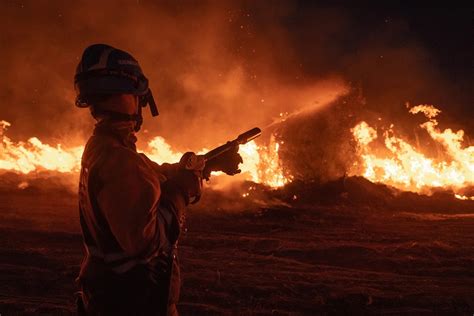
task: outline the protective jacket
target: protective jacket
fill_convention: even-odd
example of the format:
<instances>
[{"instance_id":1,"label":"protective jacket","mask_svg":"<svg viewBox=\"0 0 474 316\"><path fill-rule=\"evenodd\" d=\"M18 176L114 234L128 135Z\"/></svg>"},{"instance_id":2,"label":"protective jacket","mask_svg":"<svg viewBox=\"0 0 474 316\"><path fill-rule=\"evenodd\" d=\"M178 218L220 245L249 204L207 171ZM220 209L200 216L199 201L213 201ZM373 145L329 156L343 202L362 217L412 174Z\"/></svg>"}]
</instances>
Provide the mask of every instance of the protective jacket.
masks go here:
<instances>
[{"instance_id":1,"label":"protective jacket","mask_svg":"<svg viewBox=\"0 0 474 316\"><path fill-rule=\"evenodd\" d=\"M177 253L177 243L184 217L185 199L182 192L170 181L179 166L167 164L158 165L136 150L135 144L134 123L104 119L97 124L93 134L88 141L83 154L79 188L79 203L80 219L84 242L85 254L78 279L81 287L85 309L91 314L114 314L155 315L172 314L178 300L180 283Z\"/></svg>"}]
</instances>

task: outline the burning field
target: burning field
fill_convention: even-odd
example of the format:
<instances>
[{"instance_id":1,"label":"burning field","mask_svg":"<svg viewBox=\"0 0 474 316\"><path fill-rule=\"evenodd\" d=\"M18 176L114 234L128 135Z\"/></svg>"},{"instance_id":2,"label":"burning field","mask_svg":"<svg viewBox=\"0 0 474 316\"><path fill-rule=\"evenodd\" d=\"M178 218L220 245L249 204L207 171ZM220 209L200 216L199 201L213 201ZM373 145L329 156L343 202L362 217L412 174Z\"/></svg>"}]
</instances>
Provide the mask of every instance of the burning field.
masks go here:
<instances>
[{"instance_id":1,"label":"burning field","mask_svg":"<svg viewBox=\"0 0 474 316\"><path fill-rule=\"evenodd\" d=\"M160 115L157 119L145 116L136 147L157 163L176 162L187 150L202 154L255 126L262 129L262 136L238 148L244 161L237 176L215 173L205 185L202 200L189 208L180 247L183 282L179 310L182 315L357 315L361 314L408 315L472 315L474 311L474 162L472 95L472 74L465 69L473 48L462 46L467 29L459 9L447 25L435 23L447 17L444 10L377 8L367 10L297 1L252 2L242 1L164 2L123 0L117 3L78 1L67 5L60 1L8 1L0 5L1 42L10 45L1 54L0 169L0 315L74 315L75 282L83 254L77 206L77 185L84 145L95 123L86 110L73 108L74 93L71 81L81 51L90 43L105 42L130 51L139 59L158 100Z\"/></svg>"},{"instance_id":2,"label":"burning field","mask_svg":"<svg viewBox=\"0 0 474 316\"><path fill-rule=\"evenodd\" d=\"M408 314L469 314L473 307L473 249L474 207L471 201L464 201L445 194L436 194L430 197L407 193L400 194L383 185L376 185L362 178L352 177L323 185L293 184L283 189L274 191L248 183L225 194L208 190L201 206L189 209L186 232L181 243L181 259L184 277L180 310L185 315L233 314L354 314L377 313ZM74 279L77 273L82 254L75 195L59 188L61 175L47 175L47 181L39 175L27 189L19 190L11 186L23 179L17 175L4 173L1 194L1 272L2 290L0 301L3 313L8 315L69 314L73 312ZM52 178L58 187L44 188ZM239 197L242 191L250 192L245 198Z\"/></svg>"},{"instance_id":3,"label":"burning field","mask_svg":"<svg viewBox=\"0 0 474 316\"><path fill-rule=\"evenodd\" d=\"M353 148L344 156L353 158L348 165L336 154L323 165L317 159L309 161L299 158L305 169L285 162L301 140L296 136L284 138L294 119L302 126L305 121L291 116L273 124L285 125L261 142L253 141L239 148L245 162L241 167L242 174L234 178L213 174L202 201L189 209L186 231L181 242L181 259L184 277L180 310L184 314L345 314L383 313L396 314L470 314L474 307L474 255L474 192L473 187L474 147L464 145L464 131L440 130L435 117L440 111L432 106L422 105L408 108L411 114L424 113L426 121L419 126L437 145L438 154L429 156L422 148L400 137L394 125L373 127L365 121L357 121L335 135L321 127L321 131L330 142L341 133L352 136L346 142L338 141L340 148ZM7 314L68 314L74 311L74 279L78 271L82 253L75 190L82 148L46 144L36 137L18 143L7 136L9 123L3 121L0 187L1 211L1 280L3 285L0 300L3 312ZM154 137L147 145L145 153L157 162L176 161L181 155L161 137ZM353 96L342 96L309 121L328 120L351 100ZM326 172L318 171L320 178L311 178L306 174L314 163Z\"/></svg>"}]
</instances>

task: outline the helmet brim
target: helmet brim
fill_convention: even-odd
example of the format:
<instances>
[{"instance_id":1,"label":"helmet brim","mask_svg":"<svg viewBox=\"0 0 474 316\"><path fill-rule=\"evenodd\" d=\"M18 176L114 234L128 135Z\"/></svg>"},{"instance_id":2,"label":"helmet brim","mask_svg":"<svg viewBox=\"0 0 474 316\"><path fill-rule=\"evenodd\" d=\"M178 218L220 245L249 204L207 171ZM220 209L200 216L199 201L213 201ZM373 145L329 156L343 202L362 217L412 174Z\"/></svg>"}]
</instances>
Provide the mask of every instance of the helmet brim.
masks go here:
<instances>
[{"instance_id":1,"label":"helmet brim","mask_svg":"<svg viewBox=\"0 0 474 316\"><path fill-rule=\"evenodd\" d=\"M96 95L125 94L131 94L140 96L148 93L148 84L146 80L136 82L130 79L125 77L109 76L104 76L100 77L92 77L85 80L76 81L75 86L76 92L81 95Z\"/></svg>"}]
</instances>

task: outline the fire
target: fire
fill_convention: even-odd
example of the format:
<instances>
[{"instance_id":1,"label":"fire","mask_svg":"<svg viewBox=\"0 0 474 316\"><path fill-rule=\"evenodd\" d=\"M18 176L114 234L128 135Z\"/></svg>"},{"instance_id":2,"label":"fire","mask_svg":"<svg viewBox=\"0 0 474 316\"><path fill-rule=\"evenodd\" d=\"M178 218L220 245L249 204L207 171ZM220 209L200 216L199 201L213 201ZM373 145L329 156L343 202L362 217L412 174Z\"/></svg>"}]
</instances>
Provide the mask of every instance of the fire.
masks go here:
<instances>
[{"instance_id":1,"label":"fire","mask_svg":"<svg viewBox=\"0 0 474 316\"><path fill-rule=\"evenodd\" d=\"M253 141L250 142L240 147L239 152L242 155L244 162L241 167L242 173L247 173L251 176L251 180L257 183L262 183L274 188L281 187L292 181L292 176L285 174L279 156L279 149L283 142L277 142L274 136L272 134L268 146L259 146Z\"/></svg>"},{"instance_id":2,"label":"fire","mask_svg":"<svg viewBox=\"0 0 474 316\"><path fill-rule=\"evenodd\" d=\"M239 153L242 157L244 162L239 166L246 179L257 183L261 183L273 188L281 187L292 181L291 175L286 175L281 164L279 156L279 148L282 143L277 142L272 134L268 145L258 145L254 140L248 143L240 146ZM178 161L181 157L183 153L174 152L169 144L161 137L156 137L148 143L148 150L144 152L149 158L159 163L174 161ZM197 152L202 154L208 151L208 149L203 149Z\"/></svg>"},{"instance_id":3,"label":"fire","mask_svg":"<svg viewBox=\"0 0 474 316\"><path fill-rule=\"evenodd\" d=\"M148 151L144 153L152 160L160 164L167 162L176 162L180 160L182 153L177 152L173 151L170 145L166 142L164 138L158 136L152 139L148 144Z\"/></svg>"},{"instance_id":4,"label":"fire","mask_svg":"<svg viewBox=\"0 0 474 316\"><path fill-rule=\"evenodd\" d=\"M428 157L409 143L396 135L393 124L383 134L383 141L385 153L381 153L381 146L376 146L374 140L378 138L377 130L364 121L361 122L351 129L358 148L358 152L362 162L362 168L356 165L353 173L361 175L374 182L382 182L403 190L427 193L433 188L448 188L454 190L458 199L474 199L474 197L469 197L459 194L460 189L474 185L474 146L463 147L464 131L460 130L456 132L448 128L442 131L438 128L438 121L435 119L441 111L433 106L429 105L419 105L409 109L410 114L423 113L428 120L420 125L436 143L440 145L448 159L437 159Z\"/></svg>"},{"instance_id":5,"label":"fire","mask_svg":"<svg viewBox=\"0 0 474 316\"><path fill-rule=\"evenodd\" d=\"M59 144L53 146L42 143L37 137L32 137L26 142L14 142L4 133L11 124L5 121L0 121L0 170L7 170L27 174L31 172L45 170L56 171L64 173L76 173L80 170L81 158L84 147L80 146L65 148ZM238 152L243 156L244 163L240 165L244 179L264 184L271 187L280 187L291 181L291 176L284 174L278 154L280 143L279 144L272 135L268 146L260 145L253 141L241 146ZM156 137L148 142L147 149L143 152L151 159L159 163L179 161L183 153L174 151L170 145L161 137ZM207 152L206 148L199 151L199 153Z\"/></svg>"},{"instance_id":6,"label":"fire","mask_svg":"<svg viewBox=\"0 0 474 316\"><path fill-rule=\"evenodd\" d=\"M28 173L39 169L48 170L52 170L62 172L77 172L80 168L80 162L83 149L82 146L65 149L59 144L54 147L42 143L38 138L34 137L30 138L27 142L22 142L14 143L3 133L11 124L5 121L0 121L0 169L15 171L23 173Z\"/></svg>"},{"instance_id":7,"label":"fire","mask_svg":"<svg viewBox=\"0 0 474 316\"><path fill-rule=\"evenodd\" d=\"M462 200L474 200L474 196L468 197L464 195L456 194L455 193L455 197Z\"/></svg>"}]
</instances>

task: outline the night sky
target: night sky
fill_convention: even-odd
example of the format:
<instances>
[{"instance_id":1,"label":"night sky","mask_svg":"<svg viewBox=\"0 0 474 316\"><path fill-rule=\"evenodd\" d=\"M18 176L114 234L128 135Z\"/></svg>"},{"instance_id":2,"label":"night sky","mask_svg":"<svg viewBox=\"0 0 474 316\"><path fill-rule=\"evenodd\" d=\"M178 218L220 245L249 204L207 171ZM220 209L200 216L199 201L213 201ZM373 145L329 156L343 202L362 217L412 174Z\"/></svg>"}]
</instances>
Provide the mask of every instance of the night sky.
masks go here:
<instances>
[{"instance_id":1,"label":"night sky","mask_svg":"<svg viewBox=\"0 0 474 316\"><path fill-rule=\"evenodd\" d=\"M428 50L432 56L433 66L439 68L442 73L455 83L466 87L472 87L472 78L473 54L474 6L457 7L427 6L368 6L358 7L345 4L332 7L343 12L347 10L354 20L353 32L347 35L347 44L346 49L350 49L351 44L355 45L370 34L374 30L391 23L395 20L401 20L406 22L406 29L394 39L402 42L408 40L416 40ZM299 25L298 21L303 21L303 17L319 7L316 1L299 1L297 15L290 17L289 28L294 23L296 30L300 31L305 26ZM469 93L473 90L468 88ZM331 7L328 3L327 7Z\"/></svg>"},{"instance_id":2,"label":"night sky","mask_svg":"<svg viewBox=\"0 0 474 316\"><path fill-rule=\"evenodd\" d=\"M378 79L364 78L360 71L351 72L347 70L347 56L357 53L364 42L370 42L370 39L377 36L382 38L383 46L396 48L415 43L426 52L426 64L440 76L445 79L447 84L446 91L436 91L432 89L406 96L406 100L437 104L448 109L451 114L462 120L468 127L473 125L474 111L473 100L473 55L474 6L442 6L413 4L405 6L373 1L365 4L340 1L304 1L300 0L293 13L283 18L284 23L293 37L293 42L301 53L300 60L305 64L307 72L345 72L354 82L360 82L365 88L364 95L376 104L381 98L378 92L380 88L394 89L395 84L385 88ZM325 43L333 53L332 61L313 59L321 46L312 46L311 42L318 27L324 28L324 21L318 21L315 15L321 10L326 10L331 14L336 11L345 17L348 31L336 34L333 39ZM382 54L376 62L380 68L397 61L385 59Z\"/></svg>"}]
</instances>

